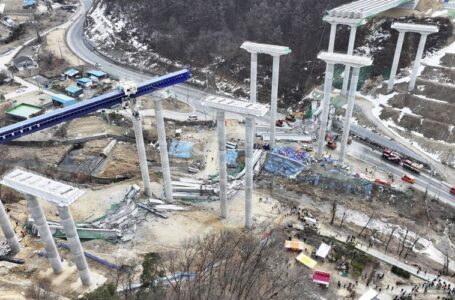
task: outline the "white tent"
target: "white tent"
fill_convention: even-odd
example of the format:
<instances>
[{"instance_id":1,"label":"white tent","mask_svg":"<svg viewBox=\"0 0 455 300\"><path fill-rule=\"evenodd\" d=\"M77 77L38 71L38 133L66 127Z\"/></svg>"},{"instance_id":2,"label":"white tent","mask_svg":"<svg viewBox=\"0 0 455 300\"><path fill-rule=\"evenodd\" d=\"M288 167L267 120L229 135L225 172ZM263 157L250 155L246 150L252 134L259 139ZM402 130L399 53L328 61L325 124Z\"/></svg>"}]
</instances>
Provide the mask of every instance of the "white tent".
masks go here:
<instances>
[{"instance_id":1,"label":"white tent","mask_svg":"<svg viewBox=\"0 0 455 300\"><path fill-rule=\"evenodd\" d=\"M331 246L325 243L322 243L316 252L316 256L323 258L325 258L328 254L331 249Z\"/></svg>"}]
</instances>

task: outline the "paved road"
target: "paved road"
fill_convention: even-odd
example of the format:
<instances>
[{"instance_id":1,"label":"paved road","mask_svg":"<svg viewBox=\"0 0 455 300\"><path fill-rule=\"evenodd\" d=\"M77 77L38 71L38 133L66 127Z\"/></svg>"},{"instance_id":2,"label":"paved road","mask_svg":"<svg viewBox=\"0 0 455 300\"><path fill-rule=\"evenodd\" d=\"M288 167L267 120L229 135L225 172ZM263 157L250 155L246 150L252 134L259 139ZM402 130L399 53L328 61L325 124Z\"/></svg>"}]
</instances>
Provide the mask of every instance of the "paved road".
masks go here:
<instances>
[{"instance_id":1,"label":"paved road","mask_svg":"<svg viewBox=\"0 0 455 300\"><path fill-rule=\"evenodd\" d=\"M382 159L380 152L371 149L371 148L364 144L353 141L352 145L348 147L348 155L363 161L384 171L393 173L397 184L408 184L401 180L401 177L406 174L416 177L416 183L411 186L423 192L427 187L429 195L436 197L442 202L455 207L455 195L451 195L449 191L450 188L448 184L432 177L428 174L423 173L419 175L414 174L406 170L399 166Z\"/></svg>"},{"instance_id":2,"label":"paved road","mask_svg":"<svg viewBox=\"0 0 455 300\"><path fill-rule=\"evenodd\" d=\"M82 16L88 11L92 4L93 0L81 0L82 6L77 16L79 17L68 30L67 35L67 42L72 51L82 59L94 65L99 64L104 71L111 74L115 74L118 77L122 77L137 81L143 81L152 78L151 76L127 69L121 65L117 65L95 52L88 48L83 41L83 29L84 19ZM200 119L213 119L213 113L206 111L200 101L210 94L204 91L183 84L174 86L170 90L177 99L194 107ZM367 146L361 145L356 149L362 149L359 151L354 149L349 151L351 155L379 168L393 173L396 178L400 178L405 172L402 168L384 161L380 157L380 153L373 151ZM429 176L423 174L415 177L417 177L416 187L421 190L425 190L427 186L430 193L437 197L445 203L455 206L455 197L449 194L449 186L434 179L430 179ZM260 123L268 123L271 117L265 116ZM239 116L231 115L227 115L227 118L240 118ZM150 111L148 115L154 115ZM282 116L277 117L282 118Z\"/></svg>"}]
</instances>

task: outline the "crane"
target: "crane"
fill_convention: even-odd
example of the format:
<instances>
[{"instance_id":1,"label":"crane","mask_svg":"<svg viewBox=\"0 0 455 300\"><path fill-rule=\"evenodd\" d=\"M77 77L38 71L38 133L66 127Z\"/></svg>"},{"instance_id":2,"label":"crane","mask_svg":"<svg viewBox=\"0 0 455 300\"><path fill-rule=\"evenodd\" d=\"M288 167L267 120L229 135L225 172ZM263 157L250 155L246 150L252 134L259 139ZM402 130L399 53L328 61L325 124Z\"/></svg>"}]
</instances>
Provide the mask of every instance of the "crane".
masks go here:
<instances>
[{"instance_id":1,"label":"crane","mask_svg":"<svg viewBox=\"0 0 455 300\"><path fill-rule=\"evenodd\" d=\"M125 82L120 84L119 88L114 91L83 101L71 106L53 111L36 117L1 128L0 129L0 144L4 144L8 142L58 124L82 117L101 109L109 108L115 105L129 103L132 115L131 119L133 123L138 154L142 178L144 183L144 191L147 196L152 196L150 181L141 124L139 112L136 107L136 97L142 96L153 92L185 81L192 77L189 70L185 69L152 79L137 85L133 82ZM160 99L155 99L155 114L158 132L162 168L164 183L165 196L168 202L173 202L171 179L166 141L165 126L161 106Z\"/></svg>"}]
</instances>

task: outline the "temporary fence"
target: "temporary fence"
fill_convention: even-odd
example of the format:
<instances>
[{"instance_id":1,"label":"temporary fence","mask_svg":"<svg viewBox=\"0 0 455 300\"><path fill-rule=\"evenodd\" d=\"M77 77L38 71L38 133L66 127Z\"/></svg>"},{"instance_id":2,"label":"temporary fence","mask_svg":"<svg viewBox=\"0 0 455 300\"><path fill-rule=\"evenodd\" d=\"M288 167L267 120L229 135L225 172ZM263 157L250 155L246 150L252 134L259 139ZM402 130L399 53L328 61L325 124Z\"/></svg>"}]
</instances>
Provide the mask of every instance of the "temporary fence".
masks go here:
<instances>
[{"instance_id":1,"label":"temporary fence","mask_svg":"<svg viewBox=\"0 0 455 300\"><path fill-rule=\"evenodd\" d=\"M177 158L188 159L192 157L193 143L191 142L185 141L181 141L174 139L171 143L169 150L169 156Z\"/></svg>"}]
</instances>

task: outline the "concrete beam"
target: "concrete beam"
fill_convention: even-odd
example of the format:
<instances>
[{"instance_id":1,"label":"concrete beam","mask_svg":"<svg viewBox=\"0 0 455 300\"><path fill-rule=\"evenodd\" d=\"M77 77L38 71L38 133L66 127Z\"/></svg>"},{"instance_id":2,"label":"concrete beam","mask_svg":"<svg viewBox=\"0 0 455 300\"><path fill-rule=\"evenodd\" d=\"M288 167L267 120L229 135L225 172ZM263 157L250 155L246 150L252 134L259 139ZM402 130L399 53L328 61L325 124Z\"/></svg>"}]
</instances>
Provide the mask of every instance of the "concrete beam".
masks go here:
<instances>
[{"instance_id":1,"label":"concrete beam","mask_svg":"<svg viewBox=\"0 0 455 300\"><path fill-rule=\"evenodd\" d=\"M217 111L217 122L218 144L219 168L219 185L220 193L219 191L220 199L220 209L222 218L227 218L227 176L226 153L226 144L225 121L225 113L222 111Z\"/></svg>"},{"instance_id":2,"label":"concrete beam","mask_svg":"<svg viewBox=\"0 0 455 300\"><path fill-rule=\"evenodd\" d=\"M161 101L155 101L155 112L156 122L160 152L160 155L162 168L164 184L165 195L167 202L173 202L172 183L169 162L169 158L168 153L166 136L164 119L161 106Z\"/></svg>"},{"instance_id":3,"label":"concrete beam","mask_svg":"<svg viewBox=\"0 0 455 300\"><path fill-rule=\"evenodd\" d=\"M253 178L254 174L253 165L253 155L254 133L255 121L252 117L247 117L245 121L245 177L245 228L250 229L253 227L252 212L253 184Z\"/></svg>"},{"instance_id":4,"label":"concrete beam","mask_svg":"<svg viewBox=\"0 0 455 300\"><path fill-rule=\"evenodd\" d=\"M341 95L346 96L347 94L348 87L349 83L351 69L352 68L348 65L345 66L344 76ZM348 55L352 55L354 50L355 42L357 27L355 26L351 26L350 29L350 35L348 49L347 53Z\"/></svg>"},{"instance_id":5,"label":"concrete beam","mask_svg":"<svg viewBox=\"0 0 455 300\"><path fill-rule=\"evenodd\" d=\"M424 50L427 38L427 34L422 34L420 40L414 64L408 89L409 92L413 91L415 87L416 79L417 78Z\"/></svg>"},{"instance_id":6,"label":"concrete beam","mask_svg":"<svg viewBox=\"0 0 455 300\"><path fill-rule=\"evenodd\" d=\"M274 56L273 59L273 67L272 80L271 103L271 113L270 136L270 146L272 149L275 145L276 125L277 103L278 91L279 75L279 71L280 57L278 56Z\"/></svg>"},{"instance_id":7,"label":"concrete beam","mask_svg":"<svg viewBox=\"0 0 455 300\"><path fill-rule=\"evenodd\" d=\"M334 70L334 63L327 63L325 74L324 93L324 97L321 104L322 108L320 128L319 132L318 149L317 154L318 158L322 158L325 145L325 138L327 129L327 125L329 112L329 108L331 96L332 87Z\"/></svg>"},{"instance_id":8,"label":"concrete beam","mask_svg":"<svg viewBox=\"0 0 455 300\"><path fill-rule=\"evenodd\" d=\"M132 121L135 134L136 146L138 154L139 161L142 178L144 186L144 192L148 197L152 197L152 193L148 165L146 155L145 146L143 136L141 120L139 112L133 112ZM132 107L133 107L132 101L131 103Z\"/></svg>"},{"instance_id":9,"label":"concrete beam","mask_svg":"<svg viewBox=\"0 0 455 300\"><path fill-rule=\"evenodd\" d=\"M422 24L408 23L404 23L396 22L391 25L391 28L395 29L398 31L419 33L422 34L430 34L435 33L439 31L439 27L436 25Z\"/></svg>"},{"instance_id":10,"label":"concrete beam","mask_svg":"<svg viewBox=\"0 0 455 300\"><path fill-rule=\"evenodd\" d=\"M357 90L357 84L358 84L360 68L357 67L353 69L352 80L348 98L348 103L345 116L344 125L341 142L340 158L339 159L340 163L344 162L347 150L347 145L349 136L351 120L355 102L355 98Z\"/></svg>"},{"instance_id":11,"label":"concrete beam","mask_svg":"<svg viewBox=\"0 0 455 300\"><path fill-rule=\"evenodd\" d=\"M91 286L91 277L90 272L85 256L77 231L70 209L66 206L57 206L62 225L68 240L71 253L73 257L73 260L79 272L80 277L81 281L84 286Z\"/></svg>"},{"instance_id":12,"label":"concrete beam","mask_svg":"<svg viewBox=\"0 0 455 300\"><path fill-rule=\"evenodd\" d=\"M257 99L257 69L258 57L257 53L253 52L251 54L251 61L250 80L250 102L252 103L256 103Z\"/></svg>"},{"instance_id":13,"label":"concrete beam","mask_svg":"<svg viewBox=\"0 0 455 300\"><path fill-rule=\"evenodd\" d=\"M388 93L392 92L394 85L397 72L403 44L404 42L405 32L400 30L399 34L396 47L393 61L392 66L390 77L388 82L388 86L387 91Z\"/></svg>"},{"instance_id":14,"label":"concrete beam","mask_svg":"<svg viewBox=\"0 0 455 300\"><path fill-rule=\"evenodd\" d=\"M292 52L290 48L285 46L272 45L266 44L256 43L247 41L242 44L240 48L241 48L251 53L261 53L270 55L275 56L286 55Z\"/></svg>"},{"instance_id":15,"label":"concrete beam","mask_svg":"<svg viewBox=\"0 0 455 300\"><path fill-rule=\"evenodd\" d=\"M20 252L21 248L17 238L13 229L11 225L11 223L3 205L1 199L0 201L0 226L9 245L11 249L12 254L16 254Z\"/></svg>"},{"instance_id":16,"label":"concrete beam","mask_svg":"<svg viewBox=\"0 0 455 300\"><path fill-rule=\"evenodd\" d=\"M41 239L44 245L48 259L55 274L56 273L61 273L63 270L61 259L58 252L48 224L46 218L42 209L36 197L31 195L26 195L28 209L32 216L36 225Z\"/></svg>"}]
</instances>

